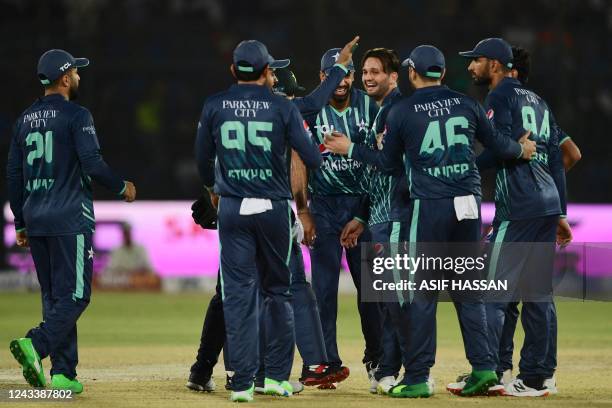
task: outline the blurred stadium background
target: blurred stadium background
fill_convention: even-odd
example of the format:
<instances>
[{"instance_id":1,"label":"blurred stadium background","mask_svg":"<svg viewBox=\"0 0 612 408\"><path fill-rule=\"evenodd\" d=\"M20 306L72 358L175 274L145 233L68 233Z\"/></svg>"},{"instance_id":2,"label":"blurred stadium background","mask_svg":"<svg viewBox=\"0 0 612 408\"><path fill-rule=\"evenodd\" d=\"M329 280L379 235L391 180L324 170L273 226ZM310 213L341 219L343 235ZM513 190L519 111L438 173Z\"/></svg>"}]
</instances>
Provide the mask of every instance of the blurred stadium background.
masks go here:
<instances>
[{"instance_id":1,"label":"blurred stadium background","mask_svg":"<svg viewBox=\"0 0 612 408\"><path fill-rule=\"evenodd\" d=\"M81 72L80 102L92 111L106 160L119 172L136 183L140 202L130 206L113 201L102 188L95 191L98 231L95 239L97 273L106 268L112 250L121 244L123 223L132 224L134 241L146 245L153 268L169 282L163 287L172 291L202 287L195 278L201 275L216 276L216 233L199 229L191 220L189 206L202 191L192 152L196 126L205 97L233 83L228 69L233 48L241 39L256 38L267 44L273 56L290 58L299 82L309 90L317 86L320 55L329 48L340 46L357 34L363 37L355 57L357 63L366 49L381 46L395 48L404 58L414 46L427 42L444 50L448 69L446 84L481 99L486 91L474 87L457 51L469 49L483 37L500 36L533 52L529 86L550 102L559 123L580 147L584 158L568 175L569 201L580 204L569 215L581 241L612 242L612 173L612 152L608 134L612 120L612 2L605 0L547 0L513 1L467 0L301 1L273 0L0 0L0 67L5 95L0 108L0 152L4 169L13 121L42 91L36 77L36 61L45 50L58 47L91 59L92 65ZM178 403L182 406L222 405L228 396L222 390L205 400L182 387L195 352L207 297L198 295L95 293L90 307L79 323L81 350L80 375L89 391L80 398L81 405L165 406ZM564 303L559 306L561 395L555 398L555 405L573 407L588 402L594 406L612 406L609 370L611 363L610 303ZM20 374L3 345L40 320L40 306L27 253L16 250L10 212L5 206L0 228L0 243L0 292L29 287L34 293L0 293L0 389L23 386ZM362 343L353 296L341 297L339 323L340 345L354 376L330 398L322 400L320 391L303 395L301 404L368 406L379 401L365 392L366 382L359 358ZM439 314L440 359L434 370L439 389L466 367L453 308L445 303ZM484 178L485 197L491 199L493 176ZM6 202L5 176L0 177L0 202ZM482 406L483 400L460 401L462 406ZM445 397L428 405L447 406L452 397ZM402 92L410 94L404 74L400 76ZM221 366L215 375L222 389ZM517 404L506 399L495 404ZM266 403L284 404L267 398ZM612 254L608 245L604 257ZM354 85L361 86L358 74Z\"/></svg>"},{"instance_id":2,"label":"blurred stadium background","mask_svg":"<svg viewBox=\"0 0 612 408\"><path fill-rule=\"evenodd\" d=\"M612 41L612 3L605 0L538 0L528 1L452 0L389 0L370 2L357 0L311 1L272 0L47 0L0 0L1 71L5 80L5 96L0 114L0 135L5 150L12 122L42 91L36 77L36 64L40 55L49 48L64 48L75 54L89 57L93 65L83 70L80 102L92 110L107 161L135 181L140 199L170 200L195 198L201 190L192 155L195 128L205 97L230 85L233 81L228 69L233 48L241 39L256 38L264 42L274 56L292 58L291 68L309 91L318 83L319 60L325 50L345 43L357 33L363 38L356 54L357 63L365 49L378 46L395 48L404 58L415 45L426 43L437 45L446 54L448 70L446 83L453 88L477 96L484 90L474 88L466 69L466 61L457 55L458 51L472 48L477 41L488 36L502 36L512 43L527 47L534 54L530 86L550 103L560 124L577 142L586 158L569 176L571 202L611 202L612 167L608 133L612 116ZM402 80L402 90L409 93L407 81ZM100 190L98 198L110 198Z\"/></svg>"}]
</instances>

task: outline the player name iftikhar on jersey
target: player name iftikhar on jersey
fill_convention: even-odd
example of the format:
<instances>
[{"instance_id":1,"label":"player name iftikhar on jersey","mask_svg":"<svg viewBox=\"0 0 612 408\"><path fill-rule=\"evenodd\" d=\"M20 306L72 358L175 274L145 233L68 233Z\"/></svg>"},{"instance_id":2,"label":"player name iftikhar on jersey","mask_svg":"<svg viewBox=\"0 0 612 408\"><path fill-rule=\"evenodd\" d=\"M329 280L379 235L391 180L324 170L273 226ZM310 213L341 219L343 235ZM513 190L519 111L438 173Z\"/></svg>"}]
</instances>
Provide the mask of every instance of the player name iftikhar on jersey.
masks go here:
<instances>
[{"instance_id":1,"label":"player name iftikhar on jersey","mask_svg":"<svg viewBox=\"0 0 612 408\"><path fill-rule=\"evenodd\" d=\"M24 112L16 122L7 167L11 208L15 216L15 225L17 229L25 228L30 236L49 236L92 232L95 226L95 220L90 182L92 178L113 192L121 195L125 187L123 180L113 173L102 158L96 132L91 114L85 108L67 100L59 94L53 94L40 98Z\"/></svg>"},{"instance_id":2,"label":"player name iftikhar on jersey","mask_svg":"<svg viewBox=\"0 0 612 408\"><path fill-rule=\"evenodd\" d=\"M324 146L324 135L333 132L339 132L345 134L353 143L360 144L366 143L366 139L379 108L373 100L363 91L356 89L351 89L350 104L347 108L340 112L328 104L316 115L310 115L305 118L311 130L314 142L318 144L323 160L321 167L309 174L309 188L312 195L363 195L368 193L368 175L367 166L362 162L337 154L330 153Z\"/></svg>"},{"instance_id":3,"label":"player name iftikhar on jersey","mask_svg":"<svg viewBox=\"0 0 612 408\"><path fill-rule=\"evenodd\" d=\"M518 140L526 130L531 131L530 139L537 143L537 153L531 161L515 160L506 160L498 161L496 180L495 200L496 204L496 219L501 221L526 219L566 213L565 186L565 176L559 144L559 139L564 136L557 125L552 112L544 100L535 93L523 87L519 81L511 78L504 78L491 92L484 101L488 119L493 123L496 129L506 137Z\"/></svg>"}]
</instances>

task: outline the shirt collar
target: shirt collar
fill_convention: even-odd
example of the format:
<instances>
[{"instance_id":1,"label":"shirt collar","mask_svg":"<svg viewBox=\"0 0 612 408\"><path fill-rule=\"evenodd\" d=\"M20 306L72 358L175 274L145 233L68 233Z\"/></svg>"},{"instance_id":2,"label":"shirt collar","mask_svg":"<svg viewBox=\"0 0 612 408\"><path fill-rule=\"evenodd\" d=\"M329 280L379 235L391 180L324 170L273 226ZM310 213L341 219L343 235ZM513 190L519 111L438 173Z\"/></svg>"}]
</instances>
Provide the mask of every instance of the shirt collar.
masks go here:
<instances>
[{"instance_id":1,"label":"shirt collar","mask_svg":"<svg viewBox=\"0 0 612 408\"><path fill-rule=\"evenodd\" d=\"M265 85L249 84L233 84L230 89L233 90L249 90L256 93L262 92L260 93L272 93Z\"/></svg>"},{"instance_id":2,"label":"shirt collar","mask_svg":"<svg viewBox=\"0 0 612 408\"><path fill-rule=\"evenodd\" d=\"M61 100L65 101L66 100L63 95L62 95L58 93L54 93L38 98L42 101L50 101Z\"/></svg>"},{"instance_id":3,"label":"shirt collar","mask_svg":"<svg viewBox=\"0 0 612 408\"><path fill-rule=\"evenodd\" d=\"M421 95L428 94L430 93L448 89L446 85L433 85L435 86L430 86L417 89L414 91L413 95Z\"/></svg>"},{"instance_id":4,"label":"shirt collar","mask_svg":"<svg viewBox=\"0 0 612 408\"><path fill-rule=\"evenodd\" d=\"M506 82L518 85L521 85L520 81L517 79L510 77L505 77L500 81L500 85L501 84Z\"/></svg>"},{"instance_id":5,"label":"shirt collar","mask_svg":"<svg viewBox=\"0 0 612 408\"><path fill-rule=\"evenodd\" d=\"M396 87L385 97L381 106L382 107L383 107L390 104L397 98L402 96L401 91L400 93L399 87Z\"/></svg>"}]
</instances>

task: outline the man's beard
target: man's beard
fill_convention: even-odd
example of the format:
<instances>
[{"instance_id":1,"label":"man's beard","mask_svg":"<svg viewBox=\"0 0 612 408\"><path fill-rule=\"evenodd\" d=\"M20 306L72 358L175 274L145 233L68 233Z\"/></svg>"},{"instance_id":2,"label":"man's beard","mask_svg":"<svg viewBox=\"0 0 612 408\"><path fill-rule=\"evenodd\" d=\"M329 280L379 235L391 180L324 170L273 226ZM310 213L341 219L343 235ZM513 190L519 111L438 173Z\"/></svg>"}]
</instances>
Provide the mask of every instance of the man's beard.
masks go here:
<instances>
[{"instance_id":1,"label":"man's beard","mask_svg":"<svg viewBox=\"0 0 612 408\"><path fill-rule=\"evenodd\" d=\"M374 94L370 96L376 100L381 100L388 94L389 90L390 87L388 82L384 83L379 83L378 86L378 91Z\"/></svg>"},{"instance_id":2,"label":"man's beard","mask_svg":"<svg viewBox=\"0 0 612 408\"><path fill-rule=\"evenodd\" d=\"M478 86L486 86L490 85L491 81L491 78L489 77L485 77L481 76L481 77L474 76L473 79L473 83Z\"/></svg>"},{"instance_id":3,"label":"man's beard","mask_svg":"<svg viewBox=\"0 0 612 408\"><path fill-rule=\"evenodd\" d=\"M409 78L409 82L411 89L415 90L417 89L415 84L411 78Z\"/></svg>"},{"instance_id":4,"label":"man's beard","mask_svg":"<svg viewBox=\"0 0 612 408\"><path fill-rule=\"evenodd\" d=\"M78 86L71 86L69 90L69 100L75 100L77 99L79 95L78 90Z\"/></svg>"},{"instance_id":5,"label":"man's beard","mask_svg":"<svg viewBox=\"0 0 612 408\"><path fill-rule=\"evenodd\" d=\"M333 93L332 98L336 103L340 103L344 102L348 99L351 92L351 86L347 87L346 88L346 93L343 95L336 95L335 91L334 94Z\"/></svg>"}]
</instances>

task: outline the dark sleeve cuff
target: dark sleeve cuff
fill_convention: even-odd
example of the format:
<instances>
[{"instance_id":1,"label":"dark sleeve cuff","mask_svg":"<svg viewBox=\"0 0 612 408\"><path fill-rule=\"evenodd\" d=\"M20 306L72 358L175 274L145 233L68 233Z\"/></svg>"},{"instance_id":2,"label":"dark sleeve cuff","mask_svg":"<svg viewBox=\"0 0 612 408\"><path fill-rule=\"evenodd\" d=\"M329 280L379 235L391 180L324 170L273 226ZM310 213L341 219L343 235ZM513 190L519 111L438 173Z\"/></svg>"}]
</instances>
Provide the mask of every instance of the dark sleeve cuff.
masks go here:
<instances>
[{"instance_id":1,"label":"dark sleeve cuff","mask_svg":"<svg viewBox=\"0 0 612 408\"><path fill-rule=\"evenodd\" d=\"M519 143L520 148L520 152L519 153L516 157L518 159L520 159L522 156L524 151L523 146L523 145Z\"/></svg>"},{"instance_id":2,"label":"dark sleeve cuff","mask_svg":"<svg viewBox=\"0 0 612 408\"><path fill-rule=\"evenodd\" d=\"M354 220L355 220L359 222L364 225L367 225L367 222L361 218L356 216L355 215Z\"/></svg>"},{"instance_id":3,"label":"dark sleeve cuff","mask_svg":"<svg viewBox=\"0 0 612 408\"><path fill-rule=\"evenodd\" d=\"M340 64L335 64L334 67L338 67L342 69L344 71L345 75L349 73L348 67L347 69L344 65Z\"/></svg>"}]
</instances>

